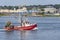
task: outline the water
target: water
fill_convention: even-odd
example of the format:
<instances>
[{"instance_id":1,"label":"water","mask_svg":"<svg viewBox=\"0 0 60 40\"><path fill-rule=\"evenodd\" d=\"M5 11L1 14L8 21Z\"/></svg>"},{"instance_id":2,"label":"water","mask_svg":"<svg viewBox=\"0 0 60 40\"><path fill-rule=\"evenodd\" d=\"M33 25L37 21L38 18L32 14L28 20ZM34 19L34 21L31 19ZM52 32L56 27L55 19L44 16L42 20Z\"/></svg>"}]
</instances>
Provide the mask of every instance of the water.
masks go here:
<instances>
[{"instance_id":1,"label":"water","mask_svg":"<svg viewBox=\"0 0 60 40\"><path fill-rule=\"evenodd\" d=\"M36 22L38 25L38 30L34 30L33 32L33 30L29 31L14 31L8 32L4 30L0 30L0 40L60 40L60 17L28 17L28 18L32 24L33 23ZM15 17L11 16L3 16L1 17L0 18L0 29L4 28L5 23L9 20L15 25L20 25L17 17L17 20Z\"/></svg>"}]
</instances>

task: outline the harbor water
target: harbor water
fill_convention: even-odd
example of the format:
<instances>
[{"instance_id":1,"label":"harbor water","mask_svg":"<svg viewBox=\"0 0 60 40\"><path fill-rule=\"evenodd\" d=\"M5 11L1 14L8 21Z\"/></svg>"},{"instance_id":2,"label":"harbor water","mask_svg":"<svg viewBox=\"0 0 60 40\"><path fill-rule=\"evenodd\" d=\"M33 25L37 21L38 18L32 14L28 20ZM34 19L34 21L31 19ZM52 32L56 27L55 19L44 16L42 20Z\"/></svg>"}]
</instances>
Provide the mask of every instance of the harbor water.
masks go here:
<instances>
[{"instance_id":1,"label":"harbor water","mask_svg":"<svg viewBox=\"0 0 60 40\"><path fill-rule=\"evenodd\" d=\"M38 27L37 25L38 29L37 30L23 31L15 31L17 30L9 32L8 32L4 30L2 30L4 27L7 21L10 21L14 24L12 25L17 25L15 26L20 25L18 18L19 17L9 16L3 16L1 17L0 18L0 40L60 40L60 17L27 17L30 22L33 23L37 23Z\"/></svg>"}]
</instances>

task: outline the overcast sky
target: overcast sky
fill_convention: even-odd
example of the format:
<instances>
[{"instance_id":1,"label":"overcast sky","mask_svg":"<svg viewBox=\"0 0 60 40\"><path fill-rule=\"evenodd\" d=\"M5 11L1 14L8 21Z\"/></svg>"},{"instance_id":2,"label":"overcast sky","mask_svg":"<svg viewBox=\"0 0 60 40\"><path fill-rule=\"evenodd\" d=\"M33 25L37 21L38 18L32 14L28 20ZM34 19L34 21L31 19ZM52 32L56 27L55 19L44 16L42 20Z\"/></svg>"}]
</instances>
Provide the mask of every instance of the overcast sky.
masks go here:
<instances>
[{"instance_id":1,"label":"overcast sky","mask_svg":"<svg viewBox=\"0 0 60 40\"><path fill-rule=\"evenodd\" d=\"M40 5L45 4L60 4L60 0L0 0L0 5L39 5L42 4Z\"/></svg>"}]
</instances>

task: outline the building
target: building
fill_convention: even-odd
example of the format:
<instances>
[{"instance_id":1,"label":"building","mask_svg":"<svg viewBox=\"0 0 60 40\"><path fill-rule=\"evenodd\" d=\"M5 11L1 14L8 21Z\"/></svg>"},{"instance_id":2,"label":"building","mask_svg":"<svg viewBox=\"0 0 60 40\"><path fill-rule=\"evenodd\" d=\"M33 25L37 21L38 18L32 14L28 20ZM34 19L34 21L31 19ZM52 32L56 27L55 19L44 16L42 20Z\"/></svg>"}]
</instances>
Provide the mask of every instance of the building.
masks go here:
<instances>
[{"instance_id":1,"label":"building","mask_svg":"<svg viewBox=\"0 0 60 40\"><path fill-rule=\"evenodd\" d=\"M22 9L17 9L16 11L14 7L14 10L2 9L0 9L0 12L27 12L27 8L23 7Z\"/></svg>"},{"instance_id":2,"label":"building","mask_svg":"<svg viewBox=\"0 0 60 40\"><path fill-rule=\"evenodd\" d=\"M57 9L51 6L46 6L48 7L44 8L44 12L47 12L54 13L58 10Z\"/></svg>"}]
</instances>

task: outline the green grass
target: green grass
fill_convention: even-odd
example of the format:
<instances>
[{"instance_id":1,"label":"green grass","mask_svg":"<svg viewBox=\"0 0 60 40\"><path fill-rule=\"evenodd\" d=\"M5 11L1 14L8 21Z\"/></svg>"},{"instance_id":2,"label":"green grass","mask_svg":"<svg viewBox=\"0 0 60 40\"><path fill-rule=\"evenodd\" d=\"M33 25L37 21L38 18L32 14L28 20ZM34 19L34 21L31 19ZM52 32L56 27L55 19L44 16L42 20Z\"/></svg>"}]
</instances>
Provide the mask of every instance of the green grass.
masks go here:
<instances>
[{"instance_id":1,"label":"green grass","mask_svg":"<svg viewBox=\"0 0 60 40\"><path fill-rule=\"evenodd\" d=\"M5 14L0 14L0 16L5 16Z\"/></svg>"},{"instance_id":2,"label":"green grass","mask_svg":"<svg viewBox=\"0 0 60 40\"><path fill-rule=\"evenodd\" d=\"M43 15L43 17L60 17L60 15Z\"/></svg>"}]
</instances>

